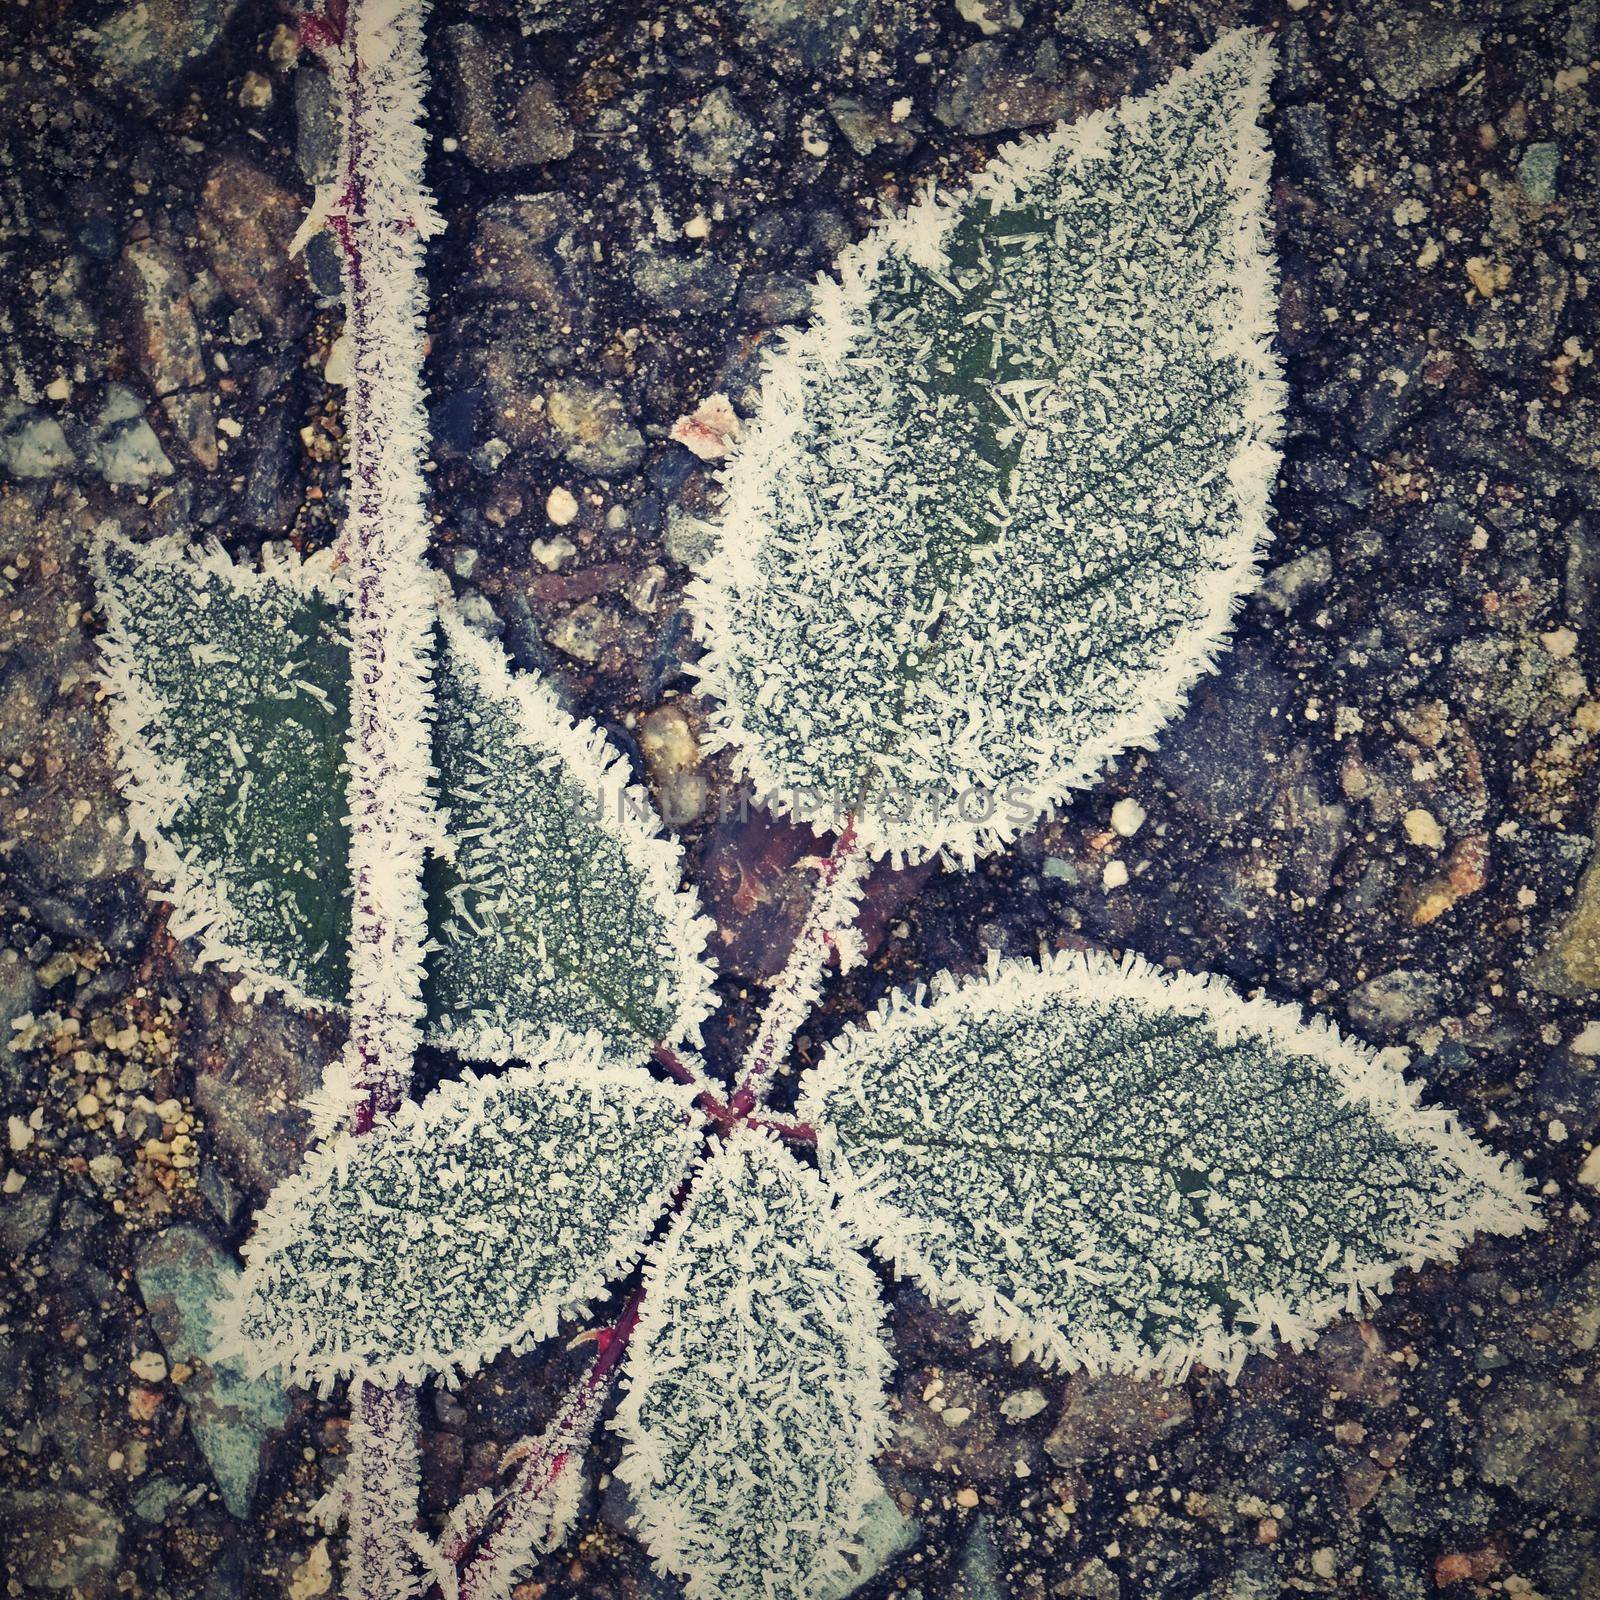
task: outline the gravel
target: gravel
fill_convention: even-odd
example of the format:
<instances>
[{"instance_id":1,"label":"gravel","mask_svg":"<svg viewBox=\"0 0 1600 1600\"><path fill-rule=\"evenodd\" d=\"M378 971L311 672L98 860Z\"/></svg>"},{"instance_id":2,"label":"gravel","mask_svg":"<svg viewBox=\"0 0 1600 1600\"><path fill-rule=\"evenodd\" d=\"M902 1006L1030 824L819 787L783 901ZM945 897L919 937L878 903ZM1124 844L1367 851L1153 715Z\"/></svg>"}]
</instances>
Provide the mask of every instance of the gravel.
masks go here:
<instances>
[{"instance_id":1,"label":"gravel","mask_svg":"<svg viewBox=\"0 0 1600 1600\"><path fill-rule=\"evenodd\" d=\"M1185 719L980 872L874 873L865 913L871 960L830 986L801 1056L896 984L1006 953L1087 942L1222 974L1407 1050L1428 1095L1526 1165L1544 1193L1547 1229L1405 1277L1385 1303L1227 1384L1200 1372L1173 1386L1058 1375L984 1344L905 1283L885 1286L900 1374L860 1592L1183 1600L1320 1595L1600 1597L1594 1464L1600 1301L1587 1170L1600 1130L1600 867L1593 866L1600 575L1600 384L1592 280L1600 249L1600 35L1591 5L1335 3L1270 9L1279 42L1272 195L1291 406L1265 579ZM318 1592L330 1550L307 1516L343 1465L344 1412L204 1366L204 1300L228 1277L251 1210L296 1160L308 1126L294 1104L340 1045L340 1023L237 1000L171 936L123 821L96 683L84 552L95 527L325 548L341 514L337 258L324 238L290 261L285 250L335 152L326 78L272 9L145 0L84 15L25 6L0 23L0 264L17 291L0 337L0 913L0 1109L9 1130L0 1256L19 1293L0 1351L0 1523L17 1591L208 1600ZM735 1055L806 890L806 839L738 813L695 697L682 585L715 550L716 469L668 438L673 424L719 393L748 416L762 357L845 242L929 180L955 183L1010 136L1156 81L1244 11L1235 5L732 1L636 6L444 2L434 8L433 181L448 228L431 249L430 382L438 561L524 666L545 666L575 709L606 721L680 825L728 978L705 1047L713 1066ZM576 1369L557 1341L430 1400L423 1442L429 1517L485 1482ZM530 1595L662 1596L611 1492L594 1492L570 1547L538 1568ZM152 1351L169 1371L147 1383L129 1364Z\"/></svg>"}]
</instances>

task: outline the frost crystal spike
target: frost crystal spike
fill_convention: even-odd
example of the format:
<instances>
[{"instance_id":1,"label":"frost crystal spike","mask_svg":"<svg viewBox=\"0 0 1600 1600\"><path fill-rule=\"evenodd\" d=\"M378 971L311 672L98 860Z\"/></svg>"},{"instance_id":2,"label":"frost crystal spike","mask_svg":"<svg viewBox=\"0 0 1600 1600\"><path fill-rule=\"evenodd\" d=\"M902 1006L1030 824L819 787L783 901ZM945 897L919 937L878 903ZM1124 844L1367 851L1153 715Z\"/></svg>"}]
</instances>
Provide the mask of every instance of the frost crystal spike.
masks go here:
<instances>
[{"instance_id":1,"label":"frost crystal spike","mask_svg":"<svg viewBox=\"0 0 1600 1600\"><path fill-rule=\"evenodd\" d=\"M757 417L728 472L722 547L689 596L707 650L700 675L721 706L721 731L770 805L823 827L856 812L863 841L877 853L971 857L1005 842L1127 746L1150 742L1212 661L1263 546L1283 391L1273 353L1274 275L1264 224L1270 156L1261 123L1272 56L1264 35L1235 32L1152 95L1007 147L960 198L926 197L843 253L838 278L820 281L815 320L768 359Z\"/></svg>"},{"instance_id":2,"label":"frost crystal spike","mask_svg":"<svg viewBox=\"0 0 1600 1600\"><path fill-rule=\"evenodd\" d=\"M224 1315L219 1354L236 1354L249 1371L282 1368L293 1381L322 1383L357 1371L377 1383L470 1372L503 1349L524 1347L553 1334L560 1316L583 1305L631 1266L701 1142L688 1090L658 1084L637 1069L607 1064L598 1040L571 1041L494 1080L465 1075L359 1137L349 1135L313 1150L301 1171L274 1191L245 1250L247 1268Z\"/></svg>"},{"instance_id":3,"label":"frost crystal spike","mask_svg":"<svg viewBox=\"0 0 1600 1600\"><path fill-rule=\"evenodd\" d=\"M879 1252L941 1302L971 1314L982 1333L1067 1365L1180 1375L1196 1362L1235 1374L1247 1353L1281 1340L1297 1347L1339 1313L1359 1310L1403 1268L1454 1255L1477 1232L1512 1233L1538 1224L1521 1178L1438 1111L1422 1107L1397 1066L1286 1005L1239 998L1215 978L1164 977L1145 961L1065 954L1039 966L994 961L982 979L940 982L927 1003L895 994L866 1025L846 1029L809 1079L799 1114L818 1125L821 1168Z\"/></svg>"},{"instance_id":4,"label":"frost crystal spike","mask_svg":"<svg viewBox=\"0 0 1600 1600\"><path fill-rule=\"evenodd\" d=\"M110 537L96 551L98 586L109 627L102 646L130 813L156 876L171 887L173 934L198 936L201 951L258 989L281 988L299 1003L342 1004L348 994L349 886L343 776L349 705L347 615L327 577L327 562L269 550L258 574L213 546L190 548L170 538L143 547ZM658 836L649 800L593 723L573 721L537 677L511 674L498 647L474 634L446 606L440 611L433 755L447 827L429 876L429 1038L474 1059L498 1061L536 1051L552 1029L602 1032L615 1059L642 1060L655 1042L695 1042L712 1003L711 973L702 956L708 926L693 892L679 889L679 847Z\"/></svg>"},{"instance_id":5,"label":"frost crystal spike","mask_svg":"<svg viewBox=\"0 0 1600 1600\"><path fill-rule=\"evenodd\" d=\"M649 1260L643 1314L627 1358L629 1387L614 1424L626 1441L619 1471L633 1494L642 1535L661 1567L682 1577L689 1600L813 1600L846 1578L864 1507L880 1489L870 1464L885 1430L883 1388L891 1360L882 1340L878 1284L816 1177L769 1140L747 1131L735 1134L698 1175L684 1211Z\"/></svg>"}]
</instances>

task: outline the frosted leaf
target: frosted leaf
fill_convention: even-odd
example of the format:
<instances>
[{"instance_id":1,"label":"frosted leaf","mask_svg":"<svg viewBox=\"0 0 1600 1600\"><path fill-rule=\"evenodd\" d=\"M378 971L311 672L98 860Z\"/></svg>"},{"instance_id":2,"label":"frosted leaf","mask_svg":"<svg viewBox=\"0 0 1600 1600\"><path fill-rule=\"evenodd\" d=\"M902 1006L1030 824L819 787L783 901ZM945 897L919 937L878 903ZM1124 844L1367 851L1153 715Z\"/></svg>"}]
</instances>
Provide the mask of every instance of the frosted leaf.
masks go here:
<instances>
[{"instance_id":1,"label":"frosted leaf","mask_svg":"<svg viewBox=\"0 0 1600 1600\"><path fill-rule=\"evenodd\" d=\"M345 788L349 647L325 562L269 553L260 572L232 562L217 545L191 548L172 538L141 546L110 537L97 550L108 686L132 821L175 905L170 928L255 987L281 989L301 1003L343 1004L348 987L349 883ZM441 806L449 811L448 850L430 869L429 1037L476 1058L497 1060L536 1049L551 1028L602 1032L617 1058L640 1059L654 1042L693 1040L712 1003L711 974L701 956L708 925L692 892L678 889L679 848L658 836L649 802L594 724L573 722L538 678L509 673L499 649L468 630L444 607L434 743Z\"/></svg>"},{"instance_id":2,"label":"frosted leaf","mask_svg":"<svg viewBox=\"0 0 1600 1600\"><path fill-rule=\"evenodd\" d=\"M679 890L680 850L659 836L648 794L630 783L626 764L592 723L574 722L539 678L509 673L501 650L447 616L439 677L435 752L452 851L432 875L433 925L442 947L429 965L430 1012L442 1019L437 1041L478 1059L524 1054L551 1025L603 1033L619 1056L641 1060L658 1041L699 1040L699 1024L712 1007L711 972L701 955L710 925L692 893Z\"/></svg>"},{"instance_id":3,"label":"frosted leaf","mask_svg":"<svg viewBox=\"0 0 1600 1600\"><path fill-rule=\"evenodd\" d=\"M619 1471L632 1493L642 1534L660 1569L679 1574L691 1600L808 1600L846 1577L845 1557L857 1551L863 1510L879 1489L870 1464L886 1426L882 1389L891 1363L882 1339L878 1284L815 1176L769 1140L745 1130L731 1137L700 1172L684 1209L665 1240L650 1251L642 1316L627 1356L628 1390L613 1424L626 1441Z\"/></svg>"},{"instance_id":4,"label":"frosted leaf","mask_svg":"<svg viewBox=\"0 0 1600 1600\"><path fill-rule=\"evenodd\" d=\"M699 672L722 707L720 729L769 805L825 827L856 811L861 838L876 852L968 857L1006 842L1125 747L1151 741L1213 659L1263 546L1283 391L1273 350L1274 276L1264 225L1270 157L1261 125L1272 56L1262 34L1236 32L1154 94L1007 147L959 199L926 197L843 253L838 276L819 283L815 320L768 359L758 411L729 469L721 548L689 596L707 651Z\"/></svg>"},{"instance_id":5,"label":"frosted leaf","mask_svg":"<svg viewBox=\"0 0 1600 1600\"><path fill-rule=\"evenodd\" d=\"M217 543L191 547L171 537L141 547L112 536L99 542L94 557L100 602L108 628L102 642L114 735L119 746L130 818L154 876L168 887L173 903L169 932L198 940L200 956L307 1003L343 1003L348 995L349 879L344 773L348 714L348 638L325 560L311 562L269 551L259 572L233 563Z\"/></svg>"},{"instance_id":6,"label":"frosted leaf","mask_svg":"<svg viewBox=\"0 0 1600 1600\"><path fill-rule=\"evenodd\" d=\"M223 1316L219 1354L233 1354L254 1373L280 1367L294 1380L323 1382L358 1370L376 1382L469 1372L504 1348L520 1349L552 1334L562 1313L580 1307L631 1266L700 1145L690 1090L659 1084L637 1069L607 1063L599 1039L566 1040L496 1079L463 1076L359 1136L347 1135L311 1150L301 1171L274 1190L244 1251L247 1267Z\"/></svg>"},{"instance_id":7,"label":"frosted leaf","mask_svg":"<svg viewBox=\"0 0 1600 1600\"><path fill-rule=\"evenodd\" d=\"M823 1176L851 1198L845 1208L883 1254L939 1301L970 1313L981 1331L1068 1365L1180 1374L1196 1362L1235 1373L1248 1351L1282 1339L1297 1347L1340 1312L1358 1310L1403 1268L1454 1255L1475 1232L1512 1233L1537 1223L1520 1175L1461 1131L1448 1114L1421 1106L1396 1065L1291 1007L1238 997L1214 978L1164 977L1144 961L1064 954L1044 964L994 962L982 979L939 983L928 1002L895 995L864 1025L845 1030L810 1078L798 1114L818 1125Z\"/></svg>"}]
</instances>

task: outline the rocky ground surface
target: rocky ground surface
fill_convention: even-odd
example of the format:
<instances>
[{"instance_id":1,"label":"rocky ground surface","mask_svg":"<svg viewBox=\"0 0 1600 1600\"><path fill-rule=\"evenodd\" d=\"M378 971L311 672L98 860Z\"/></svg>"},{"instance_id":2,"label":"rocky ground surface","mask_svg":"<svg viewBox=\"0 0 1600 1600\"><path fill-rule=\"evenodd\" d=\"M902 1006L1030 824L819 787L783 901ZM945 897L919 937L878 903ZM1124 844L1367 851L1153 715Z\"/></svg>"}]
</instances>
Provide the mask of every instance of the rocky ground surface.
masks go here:
<instances>
[{"instance_id":1,"label":"rocky ground surface","mask_svg":"<svg viewBox=\"0 0 1600 1600\"><path fill-rule=\"evenodd\" d=\"M714 475L667 431L715 391L747 408L764 345L806 310L811 280L882 204L978 166L1005 136L1147 87L1236 20L1270 23L1280 39L1273 190L1291 407L1270 569L1221 668L1171 735L981 871L879 875L871 963L836 985L801 1054L894 983L1004 950L1088 942L1225 973L1412 1051L1433 1096L1524 1162L1543 1190L1548 1230L1410 1277L1370 1320L1342 1322L1306 1353L1253 1362L1233 1389L1203 1373L1176 1387L1054 1376L984 1345L908 1287L887 1285L900 1368L865 1595L1123 1599L1284 1595L1600 1597L1600 1274L1591 1215L1600 1202L1600 866L1590 866L1600 711L1600 394L1592 275L1600 264L1600 40L1593 0L1113 4L1113 0L700 0L684 4L455 0L432 17L434 180L449 226L435 253L431 365L438 558L472 609L614 731L681 832L718 926L725 1004L709 1046L727 1060L747 1032L802 895L796 835L725 811L726 766L705 756L682 586L710 543ZM7 1124L0 1244L10 1299L0 1329L0 1508L10 1593L312 1599L336 1582L337 1550L309 1518L345 1450L341 1409L206 1364L206 1302L231 1273L252 1207L295 1160L306 1126L296 1107L338 1038L286 1008L243 1004L170 937L113 787L83 552L96 527L324 546L338 521L341 354L335 264L324 240L293 262L284 250L334 153L326 78L267 0L26 0L0 22L0 490L0 1095ZM494 1474L504 1446L541 1424L573 1357L553 1351L496 1365L427 1406L424 1501L430 1516ZM672 1594L631 1542L604 1448L578 1535L518 1595Z\"/></svg>"}]
</instances>

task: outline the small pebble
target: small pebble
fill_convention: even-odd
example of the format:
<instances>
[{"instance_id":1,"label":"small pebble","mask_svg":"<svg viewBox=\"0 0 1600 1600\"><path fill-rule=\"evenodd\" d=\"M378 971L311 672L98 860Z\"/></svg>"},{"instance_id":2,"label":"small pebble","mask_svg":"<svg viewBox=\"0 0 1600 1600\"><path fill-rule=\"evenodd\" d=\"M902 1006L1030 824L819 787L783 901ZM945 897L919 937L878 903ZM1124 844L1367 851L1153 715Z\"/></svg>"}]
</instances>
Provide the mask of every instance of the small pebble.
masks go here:
<instances>
[{"instance_id":1,"label":"small pebble","mask_svg":"<svg viewBox=\"0 0 1600 1600\"><path fill-rule=\"evenodd\" d=\"M1114 859L1106 863L1102 873L1102 881L1104 889L1109 892L1127 884L1129 875L1126 863L1119 859Z\"/></svg>"},{"instance_id":2,"label":"small pebble","mask_svg":"<svg viewBox=\"0 0 1600 1600\"><path fill-rule=\"evenodd\" d=\"M158 1383L165 1380L168 1370L166 1360L160 1352L152 1351L144 1351L134 1356L130 1363L130 1369L137 1378L146 1383Z\"/></svg>"},{"instance_id":3,"label":"small pebble","mask_svg":"<svg viewBox=\"0 0 1600 1600\"><path fill-rule=\"evenodd\" d=\"M1403 820L1403 826L1407 837L1412 844L1435 850L1442 848L1445 839L1440 825L1431 812L1422 808L1414 808L1407 812Z\"/></svg>"},{"instance_id":4,"label":"small pebble","mask_svg":"<svg viewBox=\"0 0 1600 1600\"><path fill-rule=\"evenodd\" d=\"M1124 797L1115 803L1111 810L1110 819L1112 830L1121 837L1129 838L1136 834L1145 821L1147 814L1143 806L1133 797Z\"/></svg>"},{"instance_id":5,"label":"small pebble","mask_svg":"<svg viewBox=\"0 0 1600 1600\"><path fill-rule=\"evenodd\" d=\"M572 493L563 486L558 486L552 490L547 498L545 506L546 515L551 523L562 528L572 523L578 515L578 504Z\"/></svg>"}]
</instances>

